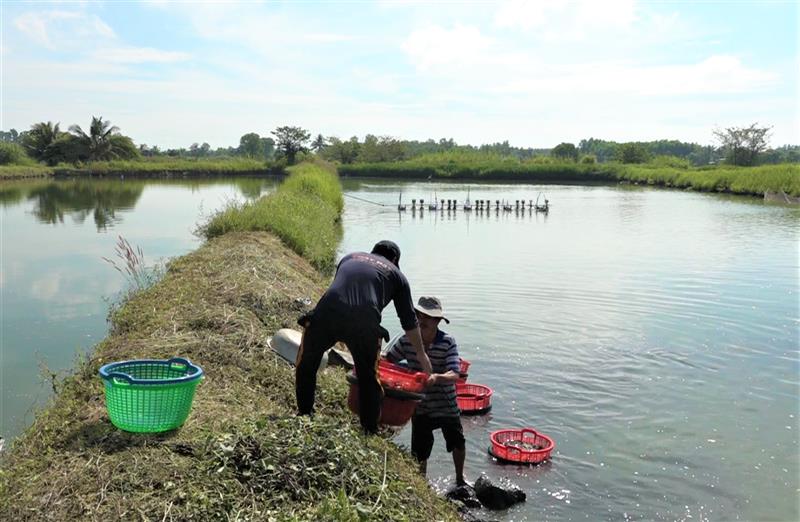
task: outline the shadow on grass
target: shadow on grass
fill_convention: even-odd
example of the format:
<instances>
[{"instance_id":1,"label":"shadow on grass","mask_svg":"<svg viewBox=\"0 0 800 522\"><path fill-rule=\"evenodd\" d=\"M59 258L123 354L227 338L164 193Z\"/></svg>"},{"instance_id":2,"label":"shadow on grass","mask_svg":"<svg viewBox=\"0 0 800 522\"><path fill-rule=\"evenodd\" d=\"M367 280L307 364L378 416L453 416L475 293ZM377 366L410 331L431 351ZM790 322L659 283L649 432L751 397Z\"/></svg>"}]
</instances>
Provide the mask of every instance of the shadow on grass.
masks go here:
<instances>
[{"instance_id":1,"label":"shadow on grass","mask_svg":"<svg viewBox=\"0 0 800 522\"><path fill-rule=\"evenodd\" d=\"M84 423L63 438L63 448L68 451L83 451L92 449L111 454L128 449L153 445L161 445L168 442L176 436L180 430L178 429L160 433L132 433L123 431L115 427L109 419L105 418Z\"/></svg>"}]
</instances>

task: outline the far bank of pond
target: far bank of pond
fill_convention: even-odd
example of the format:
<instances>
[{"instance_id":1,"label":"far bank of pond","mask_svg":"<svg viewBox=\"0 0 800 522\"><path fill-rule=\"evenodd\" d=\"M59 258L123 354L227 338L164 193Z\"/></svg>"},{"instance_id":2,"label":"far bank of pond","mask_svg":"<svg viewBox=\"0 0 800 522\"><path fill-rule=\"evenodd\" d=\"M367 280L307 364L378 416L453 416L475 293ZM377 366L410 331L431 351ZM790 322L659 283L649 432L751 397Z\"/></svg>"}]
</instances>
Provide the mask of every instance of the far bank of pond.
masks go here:
<instances>
[{"instance_id":1,"label":"far bank of pond","mask_svg":"<svg viewBox=\"0 0 800 522\"><path fill-rule=\"evenodd\" d=\"M0 180L43 177L67 178L72 177L101 177L166 178L180 177L191 178L204 178L214 176L245 176L286 175L283 164L272 164L262 161L245 158L235 158L220 160L214 159L166 158L143 159L138 160L98 161L78 166L61 164L56 166L34 165L12 165L0 166Z\"/></svg>"},{"instance_id":2,"label":"far bank of pond","mask_svg":"<svg viewBox=\"0 0 800 522\"><path fill-rule=\"evenodd\" d=\"M377 178L402 180L435 179L451 181L494 181L555 184L562 183L625 183L762 197L770 197L790 203L797 203L800 196L800 164L767 165L755 167L710 166L705 168L681 167L658 164L643 164L548 162L522 161L512 158L465 159L446 160L446 154L431 158L424 157L398 162L338 165L338 172L343 177ZM238 175L245 176L284 175L285 171L282 164L241 158L223 160L213 159L153 158L131 161L93 162L80 167L8 166L0 167L0 180L24 177L70 177L195 178Z\"/></svg>"},{"instance_id":3,"label":"far bank of pond","mask_svg":"<svg viewBox=\"0 0 800 522\"><path fill-rule=\"evenodd\" d=\"M441 156L429 161L424 158L402 162L342 165L338 167L341 177L364 177L406 180L435 179L451 181L461 180L518 182L527 183L611 183L624 182L647 185L764 197L765 193L785 193L790 196L800 196L800 165L792 164L770 165L755 167L733 167L724 165L705 168L680 168L648 164L636 165L613 163L594 164L570 163L539 163L500 159L481 161L443 161Z\"/></svg>"}]
</instances>

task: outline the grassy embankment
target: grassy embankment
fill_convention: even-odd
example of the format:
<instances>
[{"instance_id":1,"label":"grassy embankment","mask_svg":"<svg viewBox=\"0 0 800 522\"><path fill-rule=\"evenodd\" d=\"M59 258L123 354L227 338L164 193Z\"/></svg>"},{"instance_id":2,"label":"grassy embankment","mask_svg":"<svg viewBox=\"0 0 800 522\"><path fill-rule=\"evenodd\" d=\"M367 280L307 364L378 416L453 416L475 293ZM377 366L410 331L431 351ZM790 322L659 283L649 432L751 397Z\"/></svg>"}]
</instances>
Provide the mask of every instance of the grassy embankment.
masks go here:
<instances>
[{"instance_id":1,"label":"grassy embankment","mask_svg":"<svg viewBox=\"0 0 800 522\"><path fill-rule=\"evenodd\" d=\"M743 167L721 166L698 168L655 161L649 164L629 165L614 163L595 164L591 163L524 161L515 158L480 154L470 155L461 153L445 154L428 155L406 161L391 163L359 164L343 165L338 168L341 176L351 176L418 179L500 180L507 181L592 183L597 182L626 182L698 190L762 196L766 191L781 192L800 197L800 165L794 164L768 165L756 167Z\"/></svg>"},{"instance_id":2,"label":"grassy embankment","mask_svg":"<svg viewBox=\"0 0 800 522\"><path fill-rule=\"evenodd\" d=\"M245 158L228 158L222 159L208 158L194 159L188 158L154 157L134 160L100 161L87 163L79 167L72 165L62 164L52 167L34 164L24 164L0 166L0 179L6 179L30 177L67 176L120 176L142 177L179 176L192 177L226 175L245 175L283 173L283 167L276 165L270 165L263 161Z\"/></svg>"},{"instance_id":3,"label":"grassy embankment","mask_svg":"<svg viewBox=\"0 0 800 522\"><path fill-rule=\"evenodd\" d=\"M274 231L320 267L330 267L336 241L327 241L325 249L313 249L311 233L325 239L338 237L342 193L335 175L316 167L300 166L274 195L238 211L227 209L203 229L212 238L196 251L171 262L161 282L134 295L112 314L110 332L89 357L78 364L74 374L58 384L58 393L7 453L0 469L0 520L270 520L458 520L452 507L436 496L417 472L410 457L384 438L361 436L356 419L345 409L346 385L342 371L332 368L320 373L317 414L313 420L294 417L293 370L266 347L265 338L280 327L291 326L302 308L295 299L302 297L318 298L328 279L269 232L240 230L262 228ZM105 411L99 367L109 361L146 357L167 358L179 354L200 364L208 376L198 388L191 416L181 430L161 435L136 435L119 431L110 424ZM303 200L303 212L291 207ZM317 213L306 212L316 206L325 210Z\"/></svg>"},{"instance_id":4,"label":"grassy embankment","mask_svg":"<svg viewBox=\"0 0 800 522\"><path fill-rule=\"evenodd\" d=\"M200 232L209 239L233 231L267 230L281 238L284 243L307 259L318 269L324 272L331 272L334 266L334 252L341 238L340 216L343 208L342 190L337 177L320 175L320 166L304 164L292 168L292 173L272 196L255 201L232 205L219 213L201 228ZM317 223L332 223L336 226L318 226Z\"/></svg>"},{"instance_id":5,"label":"grassy embankment","mask_svg":"<svg viewBox=\"0 0 800 522\"><path fill-rule=\"evenodd\" d=\"M54 175L54 168L41 165L0 165L0 180L27 178L49 177Z\"/></svg>"}]
</instances>

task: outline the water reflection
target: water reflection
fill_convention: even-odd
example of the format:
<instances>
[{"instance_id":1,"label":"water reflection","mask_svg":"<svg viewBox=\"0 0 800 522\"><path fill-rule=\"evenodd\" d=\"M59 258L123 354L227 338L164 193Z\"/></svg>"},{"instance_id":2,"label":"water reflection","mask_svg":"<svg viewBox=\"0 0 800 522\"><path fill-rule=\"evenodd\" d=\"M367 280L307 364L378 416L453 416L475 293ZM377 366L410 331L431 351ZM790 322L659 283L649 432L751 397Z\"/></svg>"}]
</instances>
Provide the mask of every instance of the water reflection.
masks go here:
<instances>
[{"instance_id":1,"label":"water reflection","mask_svg":"<svg viewBox=\"0 0 800 522\"><path fill-rule=\"evenodd\" d=\"M82 224L88 216L92 215L97 230L104 230L112 223L118 222L117 211L133 209L140 197L144 188L144 182L102 181L75 181L62 184L51 184L31 190L28 198L34 201L33 214L40 222L51 224L63 223L65 214L69 214L75 223Z\"/></svg>"},{"instance_id":2,"label":"water reflection","mask_svg":"<svg viewBox=\"0 0 800 522\"><path fill-rule=\"evenodd\" d=\"M5 206L9 204L17 203L22 200L25 194L19 187L4 187L0 186L0 206Z\"/></svg>"},{"instance_id":3,"label":"water reflection","mask_svg":"<svg viewBox=\"0 0 800 522\"><path fill-rule=\"evenodd\" d=\"M277 181L272 178L216 178L212 179L170 180L36 180L8 181L0 184L0 207L16 206L24 201L32 202L31 214L41 223L55 225L64 223L65 217L69 216L75 224L82 225L90 215L98 231L103 231L120 222L124 213L135 208L146 186L150 187L161 186L187 188L194 194L214 185L227 186L235 186L244 198L250 200L260 197Z\"/></svg>"}]
</instances>

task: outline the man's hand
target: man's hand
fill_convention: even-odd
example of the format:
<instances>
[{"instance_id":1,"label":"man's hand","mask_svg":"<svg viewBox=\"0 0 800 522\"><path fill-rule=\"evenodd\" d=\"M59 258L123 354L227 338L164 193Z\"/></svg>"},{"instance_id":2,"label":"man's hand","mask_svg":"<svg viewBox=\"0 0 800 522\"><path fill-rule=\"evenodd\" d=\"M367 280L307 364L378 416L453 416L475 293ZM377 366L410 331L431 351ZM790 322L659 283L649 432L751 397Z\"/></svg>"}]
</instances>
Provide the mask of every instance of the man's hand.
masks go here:
<instances>
[{"instance_id":1,"label":"man's hand","mask_svg":"<svg viewBox=\"0 0 800 522\"><path fill-rule=\"evenodd\" d=\"M439 374L432 374L428 376L428 377L426 385L426 389L430 388L438 383L439 379L438 380Z\"/></svg>"},{"instance_id":2,"label":"man's hand","mask_svg":"<svg viewBox=\"0 0 800 522\"><path fill-rule=\"evenodd\" d=\"M419 362L423 372L429 375L432 373L432 369L430 361L424 349L421 334L418 326L410 330L404 331L415 350L418 362Z\"/></svg>"}]
</instances>

